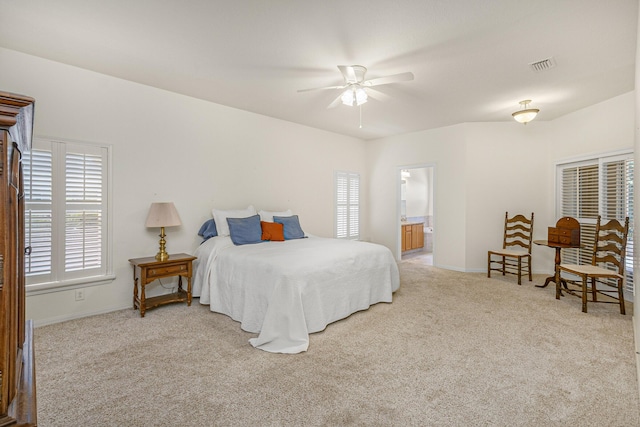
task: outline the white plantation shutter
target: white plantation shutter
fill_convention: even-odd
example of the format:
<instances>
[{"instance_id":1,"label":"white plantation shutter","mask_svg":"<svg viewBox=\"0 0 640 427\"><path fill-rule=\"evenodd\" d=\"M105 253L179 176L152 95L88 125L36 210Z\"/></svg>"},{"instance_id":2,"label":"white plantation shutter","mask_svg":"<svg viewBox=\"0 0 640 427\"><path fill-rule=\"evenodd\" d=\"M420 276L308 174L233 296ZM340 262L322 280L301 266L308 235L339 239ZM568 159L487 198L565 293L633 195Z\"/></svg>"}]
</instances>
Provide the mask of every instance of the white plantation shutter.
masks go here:
<instances>
[{"instance_id":1,"label":"white plantation shutter","mask_svg":"<svg viewBox=\"0 0 640 427\"><path fill-rule=\"evenodd\" d=\"M47 288L92 278L88 281L110 274L110 264L107 257L108 241L107 224L108 202L107 193L109 148L104 146L39 140L34 143L35 148L23 158L26 199L25 225L26 245L31 248L31 254L26 257L28 287L33 288Z\"/></svg>"},{"instance_id":2,"label":"white plantation shutter","mask_svg":"<svg viewBox=\"0 0 640 427\"><path fill-rule=\"evenodd\" d=\"M625 275L625 283L627 291L633 292L634 288L633 283L633 254L634 250L633 237L633 186L634 162L630 156L628 157L618 158L602 161L602 183L603 201L601 210L603 218L615 218L622 222L628 215L630 224L628 239L626 248Z\"/></svg>"},{"instance_id":3,"label":"white plantation shutter","mask_svg":"<svg viewBox=\"0 0 640 427\"><path fill-rule=\"evenodd\" d=\"M583 249L572 249L562 250L563 263L584 264L590 264L598 211L599 192L598 165L591 162L563 168L561 181L562 189L561 210L558 217L570 216L577 219L581 226L581 242Z\"/></svg>"},{"instance_id":4,"label":"white plantation shutter","mask_svg":"<svg viewBox=\"0 0 640 427\"><path fill-rule=\"evenodd\" d=\"M348 218L347 211L348 189L348 179L346 173L336 173L335 179L336 193L336 207L335 230L335 237L340 238L346 238L348 235Z\"/></svg>"},{"instance_id":5,"label":"white plantation shutter","mask_svg":"<svg viewBox=\"0 0 640 427\"><path fill-rule=\"evenodd\" d=\"M345 239L359 239L359 174L347 172L335 172L335 179L336 210L335 219L335 237Z\"/></svg>"},{"instance_id":6,"label":"white plantation shutter","mask_svg":"<svg viewBox=\"0 0 640 427\"><path fill-rule=\"evenodd\" d=\"M65 271L73 271L94 268L100 268L102 264L102 236L103 174L102 157L98 155L81 153L66 153L66 203L65 226Z\"/></svg>"},{"instance_id":7,"label":"white plantation shutter","mask_svg":"<svg viewBox=\"0 0 640 427\"><path fill-rule=\"evenodd\" d=\"M30 249L30 255L26 257L25 267L27 275L33 276L37 275L42 277L51 273L52 239L52 157L50 151L34 150L23 152L22 162L23 167L25 198L25 240L25 246ZM42 280L48 280L48 276Z\"/></svg>"},{"instance_id":8,"label":"white plantation shutter","mask_svg":"<svg viewBox=\"0 0 640 427\"><path fill-rule=\"evenodd\" d=\"M590 264L595 236L595 229L598 215L601 215L603 223L613 218L623 222L625 217L629 217L629 233L626 251L626 290L632 293L634 288L633 281L633 171L634 163L632 154L627 154L592 159L587 161L558 165L559 201L558 217L570 216L576 218L581 224L581 239L582 249L562 250L563 263Z\"/></svg>"},{"instance_id":9,"label":"white plantation shutter","mask_svg":"<svg viewBox=\"0 0 640 427\"><path fill-rule=\"evenodd\" d=\"M354 239L359 239L359 215L360 217L359 208L359 175L355 174L350 174L349 183L349 200L348 204L349 220L349 238Z\"/></svg>"}]
</instances>

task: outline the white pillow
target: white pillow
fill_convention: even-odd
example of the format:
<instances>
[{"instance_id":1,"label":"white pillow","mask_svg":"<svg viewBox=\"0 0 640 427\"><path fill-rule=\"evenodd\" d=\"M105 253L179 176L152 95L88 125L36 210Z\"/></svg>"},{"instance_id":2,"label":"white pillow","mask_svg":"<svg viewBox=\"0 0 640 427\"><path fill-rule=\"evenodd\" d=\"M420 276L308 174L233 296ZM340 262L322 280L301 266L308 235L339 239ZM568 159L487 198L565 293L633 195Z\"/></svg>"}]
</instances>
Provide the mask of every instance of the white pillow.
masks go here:
<instances>
[{"instance_id":1,"label":"white pillow","mask_svg":"<svg viewBox=\"0 0 640 427\"><path fill-rule=\"evenodd\" d=\"M274 211L268 211L260 210L259 213L261 221L270 222L274 222L273 216L291 216L293 215L291 210L282 211L278 212Z\"/></svg>"},{"instance_id":2,"label":"white pillow","mask_svg":"<svg viewBox=\"0 0 640 427\"><path fill-rule=\"evenodd\" d=\"M244 218L252 216L257 214L254 206L250 205L246 209L234 210L225 210L213 209L212 212L214 220L216 225L218 236L229 236L230 234L229 228L226 218Z\"/></svg>"}]
</instances>

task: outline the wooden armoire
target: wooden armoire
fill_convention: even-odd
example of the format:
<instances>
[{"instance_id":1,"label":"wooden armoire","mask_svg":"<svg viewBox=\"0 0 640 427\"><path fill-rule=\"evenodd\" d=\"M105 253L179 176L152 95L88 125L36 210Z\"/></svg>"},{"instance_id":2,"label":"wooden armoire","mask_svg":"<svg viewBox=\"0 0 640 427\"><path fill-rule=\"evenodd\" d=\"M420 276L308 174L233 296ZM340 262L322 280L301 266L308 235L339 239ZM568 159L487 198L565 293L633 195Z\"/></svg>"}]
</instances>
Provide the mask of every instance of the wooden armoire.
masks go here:
<instances>
[{"instance_id":1,"label":"wooden armoire","mask_svg":"<svg viewBox=\"0 0 640 427\"><path fill-rule=\"evenodd\" d=\"M35 367L33 345L33 327L31 321L25 319L25 249L24 226L24 198L21 162L21 153L31 148L33 122L34 100L29 97L4 92L0 93L0 282L0 426L37 426Z\"/></svg>"}]
</instances>

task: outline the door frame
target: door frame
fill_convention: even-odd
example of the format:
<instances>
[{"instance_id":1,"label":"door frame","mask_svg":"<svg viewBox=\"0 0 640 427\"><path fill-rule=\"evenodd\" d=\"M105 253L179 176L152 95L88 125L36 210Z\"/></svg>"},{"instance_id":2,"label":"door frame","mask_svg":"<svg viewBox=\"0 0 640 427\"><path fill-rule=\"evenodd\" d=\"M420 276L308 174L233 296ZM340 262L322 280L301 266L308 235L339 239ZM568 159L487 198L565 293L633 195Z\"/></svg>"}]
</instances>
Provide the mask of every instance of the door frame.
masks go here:
<instances>
[{"instance_id":1,"label":"door frame","mask_svg":"<svg viewBox=\"0 0 640 427\"><path fill-rule=\"evenodd\" d=\"M421 169L432 168L432 176L431 189L432 193L431 198L433 202L433 226L434 230L433 235L433 264L436 265L436 246L435 242L436 226L436 213L435 204L436 197L437 168L435 163L430 162L426 163L396 166L396 223L398 226L396 236L396 260L400 261L402 256L401 239L401 206L402 202L401 197L401 188L402 182L401 171L407 169Z\"/></svg>"}]
</instances>

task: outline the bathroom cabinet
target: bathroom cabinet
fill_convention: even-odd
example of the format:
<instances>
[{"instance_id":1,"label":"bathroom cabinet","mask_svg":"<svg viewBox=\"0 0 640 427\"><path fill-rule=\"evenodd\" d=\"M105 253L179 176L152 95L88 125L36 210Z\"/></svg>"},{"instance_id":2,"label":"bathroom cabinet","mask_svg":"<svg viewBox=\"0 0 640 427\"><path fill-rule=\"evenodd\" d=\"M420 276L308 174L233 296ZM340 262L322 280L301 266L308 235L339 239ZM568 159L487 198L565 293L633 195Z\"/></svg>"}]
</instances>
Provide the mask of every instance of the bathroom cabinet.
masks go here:
<instances>
[{"instance_id":1,"label":"bathroom cabinet","mask_svg":"<svg viewBox=\"0 0 640 427\"><path fill-rule=\"evenodd\" d=\"M404 223L401 225L402 229L401 231L402 249L403 252L411 250L423 248L424 246L424 223Z\"/></svg>"}]
</instances>

